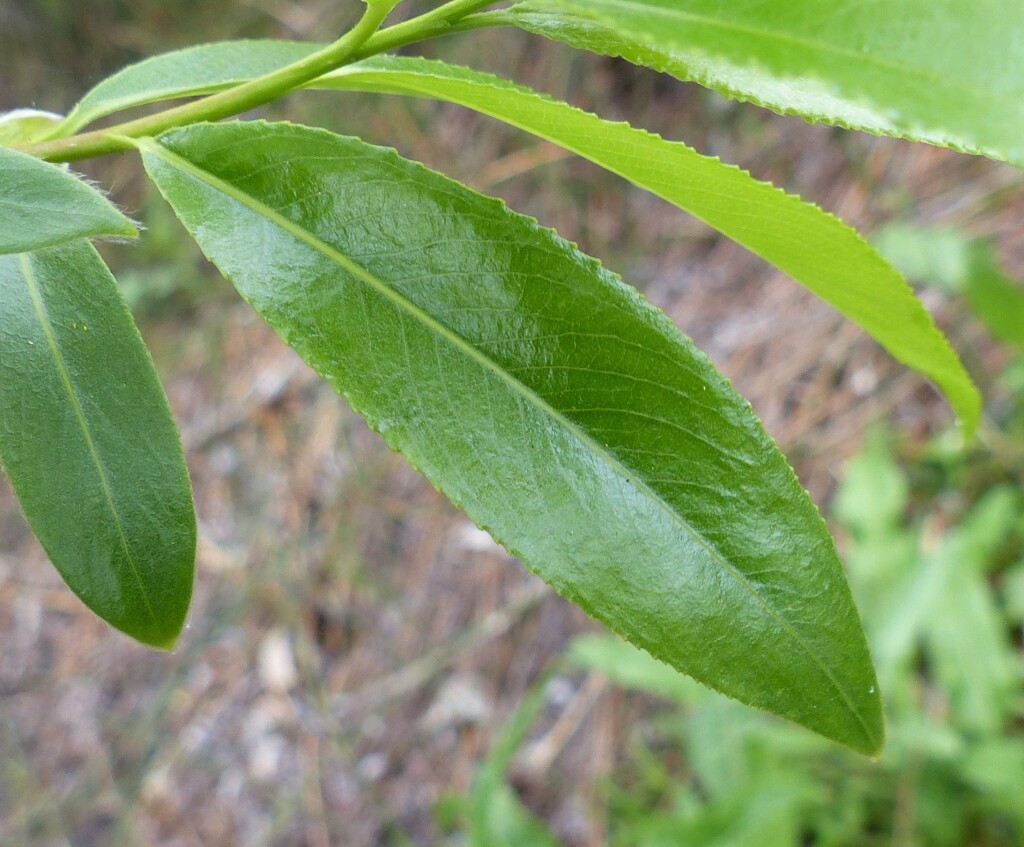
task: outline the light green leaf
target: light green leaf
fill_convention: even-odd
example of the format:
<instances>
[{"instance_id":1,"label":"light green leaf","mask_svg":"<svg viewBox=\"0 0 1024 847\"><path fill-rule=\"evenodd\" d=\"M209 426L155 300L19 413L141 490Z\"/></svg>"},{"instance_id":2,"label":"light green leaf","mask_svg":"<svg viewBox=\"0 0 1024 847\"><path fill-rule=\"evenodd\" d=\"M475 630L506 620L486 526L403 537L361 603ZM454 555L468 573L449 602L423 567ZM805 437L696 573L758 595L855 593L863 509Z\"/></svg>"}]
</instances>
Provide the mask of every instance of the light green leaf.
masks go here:
<instances>
[{"instance_id":1,"label":"light green leaf","mask_svg":"<svg viewBox=\"0 0 1024 847\"><path fill-rule=\"evenodd\" d=\"M31 251L86 237L103 236L135 236L138 232L131 221L123 215L99 192L59 166L47 163L24 153L0 147L0 255Z\"/></svg>"},{"instance_id":2,"label":"light green leaf","mask_svg":"<svg viewBox=\"0 0 1024 847\"><path fill-rule=\"evenodd\" d=\"M883 735L879 697L864 637L832 544L818 513L748 406L669 320L613 275L538 224L417 164L360 141L292 125L238 123L194 126L139 142L147 170L205 252L289 344L335 385L381 434L469 515L567 597L652 654L737 699L781 714L862 751L877 752Z\"/></svg>"},{"instance_id":3,"label":"light green leaf","mask_svg":"<svg viewBox=\"0 0 1024 847\"><path fill-rule=\"evenodd\" d=\"M958 526L951 530L936 550L920 557L910 572L896 574L887 587L889 596L877 602L884 612L871 632L873 649L883 681L888 681L891 673L913 659L914 652L927 631L935 626L958 625L959 621L947 619L946 614L956 613L974 617L971 627L986 613L975 608L979 602L989 602L984 595L980 601L956 596L967 590L964 574L977 576L986 566L990 557L1012 527L1015 518L1014 497L1006 488L996 488L980 501ZM981 641L990 637L989 633L978 632Z\"/></svg>"},{"instance_id":4,"label":"light green leaf","mask_svg":"<svg viewBox=\"0 0 1024 847\"><path fill-rule=\"evenodd\" d=\"M568 659L571 663L602 674L618 686L664 697L681 704L690 704L708 695L707 691L642 650L617 637L601 634L592 634L575 637L568 650Z\"/></svg>"},{"instance_id":5,"label":"light green leaf","mask_svg":"<svg viewBox=\"0 0 1024 847\"><path fill-rule=\"evenodd\" d=\"M0 114L0 145L11 146L30 143L47 136L62 122L62 116L49 112L28 108L23 108Z\"/></svg>"},{"instance_id":6,"label":"light green leaf","mask_svg":"<svg viewBox=\"0 0 1024 847\"><path fill-rule=\"evenodd\" d=\"M1003 591L1008 619L1019 626L1024 624L1024 559L1006 571L1003 580Z\"/></svg>"},{"instance_id":7,"label":"light green leaf","mask_svg":"<svg viewBox=\"0 0 1024 847\"><path fill-rule=\"evenodd\" d=\"M1012 716L1014 704L1020 690L1018 660L987 581L976 571L966 567L950 572L948 588L928 623L925 634L930 666L937 681L947 693L953 722L969 733L995 736Z\"/></svg>"},{"instance_id":8,"label":"light green leaf","mask_svg":"<svg viewBox=\"0 0 1024 847\"><path fill-rule=\"evenodd\" d=\"M99 616L143 643L162 648L171 648L182 626L191 594L196 535L192 498L179 438L151 361L114 280L93 247L80 241L41 251L0 257L0 458L31 527L70 588Z\"/></svg>"},{"instance_id":9,"label":"light green leaf","mask_svg":"<svg viewBox=\"0 0 1024 847\"><path fill-rule=\"evenodd\" d=\"M436 62L384 56L338 70L312 85L435 97L455 102L516 126L581 155L696 216L795 278L867 331L897 359L929 376L946 393L968 432L973 432L980 414L981 398L954 351L902 277L852 228L817 207L718 160L626 124L612 123L491 75Z\"/></svg>"},{"instance_id":10,"label":"light green leaf","mask_svg":"<svg viewBox=\"0 0 1024 847\"><path fill-rule=\"evenodd\" d=\"M1000 267L993 245L957 230L894 224L882 229L873 239L883 254L910 277L962 295L975 315L995 338L1024 347L1024 285L1008 276Z\"/></svg>"},{"instance_id":11,"label":"light green leaf","mask_svg":"<svg viewBox=\"0 0 1024 847\"><path fill-rule=\"evenodd\" d=\"M923 141L1024 165L1024 4L1002 0L948 0L938 5L928 0L869 0L838 4L831 0L660 0L531 0L483 17L495 23L508 23L579 48L626 59L711 88L728 97L750 101L778 112L881 134Z\"/></svg>"},{"instance_id":12,"label":"light green leaf","mask_svg":"<svg viewBox=\"0 0 1024 847\"><path fill-rule=\"evenodd\" d=\"M947 572L945 589L926 619L924 631L930 666L936 679L947 692L954 721L967 732L991 735L997 733L1011 715L1014 701L1019 689L1017 663L1010 640L985 574L994 552L1013 529L1018 517L1018 494L1009 487L996 487L988 491L951 535L945 544L954 552L946 557L956 564Z\"/></svg>"},{"instance_id":13,"label":"light green leaf","mask_svg":"<svg viewBox=\"0 0 1024 847\"><path fill-rule=\"evenodd\" d=\"M494 742L491 750L475 777L470 794L468 840L468 847L519 847L524 844L533 847L559 847L559 843L542 822L532 815L506 781L506 774L517 752L522 746L529 731L546 703L547 686L542 678L526 696Z\"/></svg>"},{"instance_id":14,"label":"light green leaf","mask_svg":"<svg viewBox=\"0 0 1024 847\"><path fill-rule=\"evenodd\" d=\"M59 130L59 135L70 135L98 119L123 110L165 100L213 93L271 72L308 56L323 47L319 44L270 40L242 40L205 44L161 54L128 66L97 84L85 94L68 115Z\"/></svg>"}]
</instances>

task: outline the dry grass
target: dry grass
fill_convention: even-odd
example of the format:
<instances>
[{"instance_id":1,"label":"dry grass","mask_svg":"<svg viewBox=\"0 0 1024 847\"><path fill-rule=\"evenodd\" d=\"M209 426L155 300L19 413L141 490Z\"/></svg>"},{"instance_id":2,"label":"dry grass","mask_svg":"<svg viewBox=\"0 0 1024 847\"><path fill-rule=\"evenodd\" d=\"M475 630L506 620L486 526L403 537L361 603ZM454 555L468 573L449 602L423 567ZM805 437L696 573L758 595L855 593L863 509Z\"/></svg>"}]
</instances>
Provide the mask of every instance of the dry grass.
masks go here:
<instances>
[{"instance_id":1,"label":"dry grass","mask_svg":"<svg viewBox=\"0 0 1024 847\"><path fill-rule=\"evenodd\" d=\"M248 309L231 298L191 249L177 247L173 265L184 280L166 301L144 304L145 326L185 439L202 528L197 587L190 626L176 654L160 655L136 646L92 618L64 588L21 520L7 487L0 492L0 841L5 845L337 845L434 844L441 838L432 810L443 793L465 789L498 728L571 634L594 626L490 542L362 424ZM355 99L342 113L336 101L317 96L297 103L289 114L394 145L556 227L640 286L704 347L756 407L820 502L871 420L890 414L918 436L948 425L948 413L931 389L799 287L702 225L596 169L458 109L415 102ZM1023 207L1019 173L985 161L786 121L605 62L504 33L445 48L457 59L497 70L615 118L627 118L748 167L868 228L895 216L965 227L997 238L1011 267L1024 268L1018 229ZM612 770L645 706L596 680L567 675L556 680L542 727L515 767L518 788L573 846L601 844L600 779ZM974 362L993 355L954 307L936 301L947 326ZM133 162L110 162L105 175L130 207L145 202ZM314 33L331 11L325 4L307 19L292 11L264 25L270 35ZM152 232L174 246L182 234L157 218ZM172 260L142 252L155 277ZM253 3L245 13L263 21L271 7ZM121 248L109 252L118 266L133 259Z\"/></svg>"}]
</instances>

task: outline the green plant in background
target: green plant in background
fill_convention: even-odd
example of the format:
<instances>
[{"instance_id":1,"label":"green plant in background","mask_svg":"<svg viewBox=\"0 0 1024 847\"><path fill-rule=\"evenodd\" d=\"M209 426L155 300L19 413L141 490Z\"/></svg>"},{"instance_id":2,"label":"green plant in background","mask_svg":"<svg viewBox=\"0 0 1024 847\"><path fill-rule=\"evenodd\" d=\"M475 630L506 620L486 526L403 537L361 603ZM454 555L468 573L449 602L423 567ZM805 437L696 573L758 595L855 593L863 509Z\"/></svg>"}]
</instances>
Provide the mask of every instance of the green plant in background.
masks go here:
<instances>
[{"instance_id":1,"label":"green plant in background","mask_svg":"<svg viewBox=\"0 0 1024 847\"><path fill-rule=\"evenodd\" d=\"M169 648L178 636L190 600L196 522L181 448L155 373L112 277L87 238L133 236L136 228L97 191L56 163L133 150L184 226L243 297L397 449L475 520L567 597L658 658L732 697L794 720L864 753L878 753L884 740L880 696L865 638L831 540L814 506L746 403L668 319L598 263L535 222L391 151L309 127L251 121L216 123L303 88L424 96L456 102L559 144L686 209L793 276L862 326L897 358L931 378L948 396L969 435L979 419L980 397L956 356L901 276L854 231L820 209L688 147L578 110L481 71L387 53L432 37L489 26L512 26L662 71L783 112L1024 163L1024 116L1014 107L1023 92L1024 13L1011 4L839 3L565 0L497 4L483 0L453 0L386 27L397 0L367 0L364 16L330 45L261 41L206 44L132 65L92 88L65 117L12 112L0 125L0 328L0 457L30 524L68 585L99 615L146 644ZM192 101L94 130L92 124L128 109L188 96Z\"/></svg>"}]
</instances>

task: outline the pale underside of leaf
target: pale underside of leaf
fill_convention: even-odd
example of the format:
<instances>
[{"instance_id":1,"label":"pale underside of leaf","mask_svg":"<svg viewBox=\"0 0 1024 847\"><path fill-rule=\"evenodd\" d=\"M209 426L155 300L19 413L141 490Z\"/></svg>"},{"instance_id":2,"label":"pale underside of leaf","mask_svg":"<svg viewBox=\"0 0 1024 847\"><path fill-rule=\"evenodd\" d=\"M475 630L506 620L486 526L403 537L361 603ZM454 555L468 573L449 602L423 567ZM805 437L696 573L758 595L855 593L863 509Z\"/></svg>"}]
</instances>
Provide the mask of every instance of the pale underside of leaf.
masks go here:
<instances>
[{"instance_id":1,"label":"pale underside of leaf","mask_svg":"<svg viewBox=\"0 0 1024 847\"><path fill-rule=\"evenodd\" d=\"M29 155L0 146L0 254L13 254L32 251L85 237L111 236L128 237L138 235L135 226L98 191L71 173Z\"/></svg>"},{"instance_id":2,"label":"pale underside of leaf","mask_svg":"<svg viewBox=\"0 0 1024 847\"><path fill-rule=\"evenodd\" d=\"M663 660L742 700L776 711L868 753L878 749L882 734L877 692L856 614L823 523L745 403L666 319L610 274L536 224L436 174L362 142L289 125L203 125L140 142L148 171L207 254L283 337L342 391L371 424L476 520L568 597Z\"/></svg>"},{"instance_id":3,"label":"pale underside of leaf","mask_svg":"<svg viewBox=\"0 0 1024 847\"><path fill-rule=\"evenodd\" d=\"M123 110L165 100L209 94L272 72L307 57L325 45L276 40L239 40L204 44L155 56L128 66L97 84L85 94L68 115L55 134L68 135L99 119Z\"/></svg>"}]
</instances>

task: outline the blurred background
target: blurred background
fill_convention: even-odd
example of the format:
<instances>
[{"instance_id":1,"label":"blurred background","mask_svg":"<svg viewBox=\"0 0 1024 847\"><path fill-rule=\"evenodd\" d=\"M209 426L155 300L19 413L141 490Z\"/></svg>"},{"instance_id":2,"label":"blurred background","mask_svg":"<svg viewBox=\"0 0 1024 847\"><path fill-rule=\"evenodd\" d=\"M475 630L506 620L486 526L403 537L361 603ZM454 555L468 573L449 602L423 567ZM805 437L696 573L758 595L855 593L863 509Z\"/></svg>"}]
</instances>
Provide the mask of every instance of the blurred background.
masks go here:
<instances>
[{"instance_id":1,"label":"blurred background","mask_svg":"<svg viewBox=\"0 0 1024 847\"><path fill-rule=\"evenodd\" d=\"M387 144L541 219L643 290L710 354L764 419L836 531L880 669L889 712L890 744L880 762L866 760L701 689L621 644L534 578L414 473L276 338L204 260L128 154L76 165L147 228L135 245L102 245L152 350L184 438L201 523L197 586L188 630L173 655L146 651L94 619L64 587L28 530L5 481L0 490L0 845L499 845L1024 845L1024 287L1024 178L1019 170L981 159L784 119L657 75L506 30L449 38L413 51L490 70L616 120L627 120L720 157L820 204L866 232L910 275L986 394L988 415L979 441L961 446L945 403L922 378L896 365L859 331L790 280L683 213L558 149L453 106L381 96L302 94L260 112ZM65 113L86 88L128 62L199 41L243 37L331 40L360 12L357 0L231 0L227 2L0 0L0 111L25 105Z\"/></svg>"}]
</instances>

